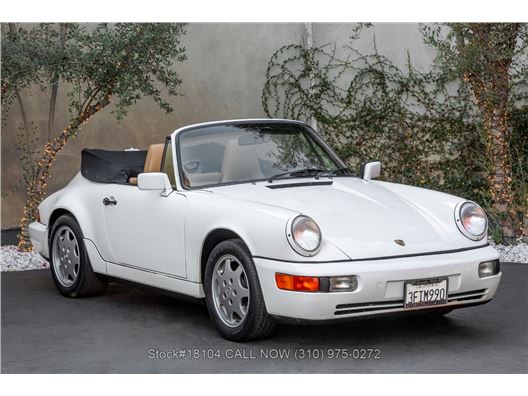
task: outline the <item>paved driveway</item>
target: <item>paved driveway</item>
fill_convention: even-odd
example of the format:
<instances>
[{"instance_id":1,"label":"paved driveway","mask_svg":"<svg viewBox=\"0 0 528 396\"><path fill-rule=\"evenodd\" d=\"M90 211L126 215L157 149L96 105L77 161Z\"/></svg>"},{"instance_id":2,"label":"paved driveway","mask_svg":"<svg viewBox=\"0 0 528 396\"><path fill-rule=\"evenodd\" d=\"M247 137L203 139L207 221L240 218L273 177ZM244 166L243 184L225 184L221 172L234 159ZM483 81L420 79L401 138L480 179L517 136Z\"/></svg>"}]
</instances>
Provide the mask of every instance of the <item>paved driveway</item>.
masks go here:
<instances>
[{"instance_id":1,"label":"paved driveway","mask_svg":"<svg viewBox=\"0 0 528 396\"><path fill-rule=\"evenodd\" d=\"M503 264L503 279L495 300L486 305L455 311L440 321L428 321L405 318L372 319L325 326L279 326L271 338L245 344L232 343L221 338L211 326L205 306L124 285L112 284L103 296L76 300L62 297L55 291L49 272L44 270L2 274L1 285L2 373L61 372L186 372L211 373L222 372L283 373L314 372L345 373L500 372L528 373L528 265Z\"/></svg>"}]
</instances>

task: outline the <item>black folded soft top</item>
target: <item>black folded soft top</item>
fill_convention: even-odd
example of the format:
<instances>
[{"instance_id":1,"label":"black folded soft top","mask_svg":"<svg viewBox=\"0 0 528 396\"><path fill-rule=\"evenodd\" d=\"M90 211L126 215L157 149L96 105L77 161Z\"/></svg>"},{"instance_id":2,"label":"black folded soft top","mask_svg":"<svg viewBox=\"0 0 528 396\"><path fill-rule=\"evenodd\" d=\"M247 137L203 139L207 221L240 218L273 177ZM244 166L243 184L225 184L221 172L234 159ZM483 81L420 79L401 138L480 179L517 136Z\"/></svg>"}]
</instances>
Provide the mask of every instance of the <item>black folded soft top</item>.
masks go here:
<instances>
[{"instance_id":1,"label":"black folded soft top","mask_svg":"<svg viewBox=\"0 0 528 396\"><path fill-rule=\"evenodd\" d=\"M95 182L106 183L127 184L131 177L135 177L143 171L147 152L143 150L114 151L98 149L83 149L81 156L81 173L83 177Z\"/></svg>"}]
</instances>

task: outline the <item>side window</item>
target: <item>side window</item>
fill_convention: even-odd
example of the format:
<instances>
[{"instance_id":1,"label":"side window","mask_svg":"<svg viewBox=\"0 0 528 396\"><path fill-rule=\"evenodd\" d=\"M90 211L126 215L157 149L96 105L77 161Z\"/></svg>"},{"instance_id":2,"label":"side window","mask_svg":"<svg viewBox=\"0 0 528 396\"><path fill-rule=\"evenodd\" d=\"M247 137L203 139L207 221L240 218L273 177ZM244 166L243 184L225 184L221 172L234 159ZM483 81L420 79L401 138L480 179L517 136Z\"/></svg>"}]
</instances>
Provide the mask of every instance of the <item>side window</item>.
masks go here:
<instances>
[{"instance_id":1,"label":"side window","mask_svg":"<svg viewBox=\"0 0 528 396\"><path fill-rule=\"evenodd\" d=\"M176 185L173 156L172 150L171 139L167 138L166 140L164 152L162 168L162 172L167 174L172 186L175 187Z\"/></svg>"}]
</instances>

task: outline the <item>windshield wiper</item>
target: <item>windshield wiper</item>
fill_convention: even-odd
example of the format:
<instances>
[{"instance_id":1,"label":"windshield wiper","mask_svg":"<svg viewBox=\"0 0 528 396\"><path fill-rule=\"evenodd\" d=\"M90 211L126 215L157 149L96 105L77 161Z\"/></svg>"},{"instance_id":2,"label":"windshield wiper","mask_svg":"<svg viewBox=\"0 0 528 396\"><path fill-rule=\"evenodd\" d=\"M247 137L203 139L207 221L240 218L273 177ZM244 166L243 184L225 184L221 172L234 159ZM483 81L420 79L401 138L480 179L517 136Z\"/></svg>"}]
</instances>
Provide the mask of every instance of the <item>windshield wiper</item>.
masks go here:
<instances>
[{"instance_id":1,"label":"windshield wiper","mask_svg":"<svg viewBox=\"0 0 528 396\"><path fill-rule=\"evenodd\" d=\"M276 179L286 176L299 176L307 174L308 175L314 174L318 175L325 172L329 172L330 171L326 169L312 168L302 168L304 169L300 169L281 173L276 174L267 179L269 183L271 183Z\"/></svg>"}]
</instances>

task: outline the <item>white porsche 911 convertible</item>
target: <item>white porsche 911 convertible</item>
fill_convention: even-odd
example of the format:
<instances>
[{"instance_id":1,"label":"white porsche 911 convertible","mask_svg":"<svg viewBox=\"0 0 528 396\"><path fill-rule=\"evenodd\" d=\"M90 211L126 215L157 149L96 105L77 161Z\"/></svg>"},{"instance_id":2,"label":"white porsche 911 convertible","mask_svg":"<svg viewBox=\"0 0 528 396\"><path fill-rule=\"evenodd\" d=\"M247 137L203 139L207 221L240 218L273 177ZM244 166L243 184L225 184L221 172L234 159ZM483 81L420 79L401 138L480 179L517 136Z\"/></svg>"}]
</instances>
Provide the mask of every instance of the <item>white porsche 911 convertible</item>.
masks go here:
<instances>
[{"instance_id":1,"label":"white porsche 911 convertible","mask_svg":"<svg viewBox=\"0 0 528 396\"><path fill-rule=\"evenodd\" d=\"M380 162L364 162L358 175L353 174L313 129L298 121L264 119L225 121L193 125L176 130L161 144L152 144L147 151L133 150L116 151L83 150L80 171L66 187L45 199L39 207L39 218L29 226L33 247L50 261L53 280L61 293L72 298L104 292L108 280L122 279L205 300L212 321L222 335L231 340L246 340L265 337L279 320L318 322L409 311L431 315L442 315L454 309L488 302L493 298L501 278L499 255L487 242L487 217L476 203L453 196L424 189L374 180L380 173Z\"/></svg>"}]
</instances>

